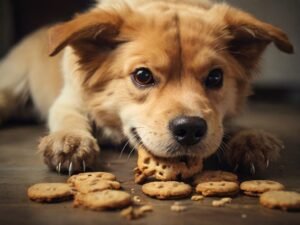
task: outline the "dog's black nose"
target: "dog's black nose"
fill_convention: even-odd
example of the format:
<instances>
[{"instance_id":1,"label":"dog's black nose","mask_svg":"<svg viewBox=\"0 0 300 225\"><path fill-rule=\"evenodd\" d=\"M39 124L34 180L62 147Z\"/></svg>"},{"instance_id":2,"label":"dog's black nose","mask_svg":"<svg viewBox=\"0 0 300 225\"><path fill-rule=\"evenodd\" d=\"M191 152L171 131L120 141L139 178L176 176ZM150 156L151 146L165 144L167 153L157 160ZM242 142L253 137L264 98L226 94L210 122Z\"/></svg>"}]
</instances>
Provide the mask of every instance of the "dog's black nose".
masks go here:
<instances>
[{"instance_id":1,"label":"dog's black nose","mask_svg":"<svg viewBox=\"0 0 300 225\"><path fill-rule=\"evenodd\" d=\"M180 116L172 120L169 124L169 128L171 131L175 139L182 145L188 146L196 144L201 140L206 133L207 129L207 124L205 120L199 117Z\"/></svg>"}]
</instances>

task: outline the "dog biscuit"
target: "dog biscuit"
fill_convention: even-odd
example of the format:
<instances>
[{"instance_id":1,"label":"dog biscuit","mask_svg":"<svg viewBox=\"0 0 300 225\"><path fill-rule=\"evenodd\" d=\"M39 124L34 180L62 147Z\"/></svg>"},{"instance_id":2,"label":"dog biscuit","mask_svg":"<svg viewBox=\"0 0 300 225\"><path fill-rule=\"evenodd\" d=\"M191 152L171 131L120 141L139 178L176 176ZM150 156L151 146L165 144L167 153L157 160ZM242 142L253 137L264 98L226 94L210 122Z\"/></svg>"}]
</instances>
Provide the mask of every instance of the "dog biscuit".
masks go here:
<instances>
[{"instance_id":1,"label":"dog biscuit","mask_svg":"<svg viewBox=\"0 0 300 225\"><path fill-rule=\"evenodd\" d=\"M208 170L199 173L195 175L193 181L194 185L196 185L200 183L212 181L225 181L238 182L238 176L230 172L218 170L214 171L212 170Z\"/></svg>"},{"instance_id":2,"label":"dog biscuit","mask_svg":"<svg viewBox=\"0 0 300 225\"><path fill-rule=\"evenodd\" d=\"M156 181L158 182L153 182L147 183L142 186L142 189L143 193L151 197L153 197L159 199L166 199L183 198L187 197L191 194L192 190L191 186L182 182L172 181Z\"/></svg>"},{"instance_id":3,"label":"dog biscuit","mask_svg":"<svg viewBox=\"0 0 300 225\"><path fill-rule=\"evenodd\" d=\"M286 191L269 191L262 194L261 193L260 200L260 204L268 208L278 208L284 210L300 210L300 194L296 192Z\"/></svg>"},{"instance_id":4,"label":"dog biscuit","mask_svg":"<svg viewBox=\"0 0 300 225\"><path fill-rule=\"evenodd\" d=\"M116 180L115 174L114 176L113 174L106 172L89 172L87 173L80 173L76 175L71 176L67 181L69 183L70 183L75 186L79 183L83 181L89 180L93 180L94 178L106 180L110 180L112 181Z\"/></svg>"},{"instance_id":5,"label":"dog biscuit","mask_svg":"<svg viewBox=\"0 0 300 225\"><path fill-rule=\"evenodd\" d=\"M85 194L78 193L75 197L74 202L74 207L82 206L82 207L94 210L116 209L122 208L126 207L131 204L131 196L127 192L116 190L103 190L105 191L93 192Z\"/></svg>"},{"instance_id":6,"label":"dog biscuit","mask_svg":"<svg viewBox=\"0 0 300 225\"><path fill-rule=\"evenodd\" d=\"M62 183L40 183L30 186L27 192L29 198L34 201L39 202L56 202L68 200L72 199L74 193L72 189L68 184Z\"/></svg>"},{"instance_id":7,"label":"dog biscuit","mask_svg":"<svg viewBox=\"0 0 300 225\"><path fill-rule=\"evenodd\" d=\"M239 187L237 183L236 182L226 181L210 181L212 182L207 182L199 183L196 187L196 192L205 196L231 196L236 195L239 191Z\"/></svg>"},{"instance_id":8,"label":"dog biscuit","mask_svg":"<svg viewBox=\"0 0 300 225\"><path fill-rule=\"evenodd\" d=\"M147 177L151 177L163 181L178 180L190 178L195 174L202 170L202 159L194 157L195 158L189 157L191 158L185 158L185 160L179 158L167 159L156 157L152 155L146 150L140 147L138 150L138 156L137 167L135 170L135 182L140 183L144 182Z\"/></svg>"},{"instance_id":9,"label":"dog biscuit","mask_svg":"<svg viewBox=\"0 0 300 225\"><path fill-rule=\"evenodd\" d=\"M267 180L249 180L251 181L246 181L241 183L240 188L244 193L245 194L251 196L258 196L263 193L268 191L283 190L284 188L285 187L281 184L275 181Z\"/></svg>"},{"instance_id":10,"label":"dog biscuit","mask_svg":"<svg viewBox=\"0 0 300 225\"><path fill-rule=\"evenodd\" d=\"M75 188L78 191L82 193L87 193L91 192L102 191L108 189L120 189L121 187L120 183L116 181L106 180L99 179L97 178L93 178L95 179L91 179L83 181L76 185Z\"/></svg>"}]
</instances>

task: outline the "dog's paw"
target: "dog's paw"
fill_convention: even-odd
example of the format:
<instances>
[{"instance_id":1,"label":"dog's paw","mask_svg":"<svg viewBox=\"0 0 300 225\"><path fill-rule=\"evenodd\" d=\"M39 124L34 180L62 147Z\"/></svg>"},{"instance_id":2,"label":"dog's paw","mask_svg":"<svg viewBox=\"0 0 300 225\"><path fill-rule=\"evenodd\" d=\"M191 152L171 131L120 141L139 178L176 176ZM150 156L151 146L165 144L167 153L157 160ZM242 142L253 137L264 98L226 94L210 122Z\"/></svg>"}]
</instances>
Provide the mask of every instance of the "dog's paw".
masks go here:
<instances>
[{"instance_id":1,"label":"dog's paw","mask_svg":"<svg viewBox=\"0 0 300 225\"><path fill-rule=\"evenodd\" d=\"M244 130L239 132L229 140L225 153L225 159L228 165L232 167L234 171L238 170L242 172L249 172L254 175L257 171L262 171L269 167L269 163L274 161L279 158L280 152L284 147L282 142L271 134L267 132L259 130Z\"/></svg>"},{"instance_id":2,"label":"dog's paw","mask_svg":"<svg viewBox=\"0 0 300 225\"><path fill-rule=\"evenodd\" d=\"M66 172L70 173L84 171L88 168L93 168L97 160L99 152L99 147L95 138L85 132L75 131L62 131L60 132L56 132L42 138L38 147L40 152L44 155L44 162L48 165L50 169L55 170L59 172Z\"/></svg>"}]
</instances>

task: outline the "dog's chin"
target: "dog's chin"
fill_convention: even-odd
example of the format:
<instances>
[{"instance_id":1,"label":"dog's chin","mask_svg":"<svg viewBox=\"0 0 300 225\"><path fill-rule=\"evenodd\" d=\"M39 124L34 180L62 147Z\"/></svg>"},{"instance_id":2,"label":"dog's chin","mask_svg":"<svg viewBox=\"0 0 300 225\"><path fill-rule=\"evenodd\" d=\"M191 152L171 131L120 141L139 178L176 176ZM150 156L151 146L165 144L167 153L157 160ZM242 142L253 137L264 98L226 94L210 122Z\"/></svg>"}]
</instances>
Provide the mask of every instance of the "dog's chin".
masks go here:
<instances>
[{"instance_id":1,"label":"dog's chin","mask_svg":"<svg viewBox=\"0 0 300 225\"><path fill-rule=\"evenodd\" d=\"M207 157L207 150L208 152L207 146L205 146L202 142L197 145L192 146L188 147L184 147L179 144L175 141L172 143L168 143L167 147L164 149L160 149L152 147L146 144L138 133L136 129L132 128L130 134L130 135L129 139L133 147L134 145L137 150L140 146L152 154L157 157L166 158L188 157L194 157L203 158ZM166 145L162 140L162 144L159 146L166 146Z\"/></svg>"}]
</instances>

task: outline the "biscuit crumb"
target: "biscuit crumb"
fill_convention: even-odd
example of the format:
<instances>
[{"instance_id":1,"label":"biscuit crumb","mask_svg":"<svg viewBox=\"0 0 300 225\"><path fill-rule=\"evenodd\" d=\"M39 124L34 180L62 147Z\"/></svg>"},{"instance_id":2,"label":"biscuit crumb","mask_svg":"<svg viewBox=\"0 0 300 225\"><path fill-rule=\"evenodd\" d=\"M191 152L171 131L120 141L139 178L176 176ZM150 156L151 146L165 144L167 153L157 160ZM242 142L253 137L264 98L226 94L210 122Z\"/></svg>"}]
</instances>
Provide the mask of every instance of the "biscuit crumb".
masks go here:
<instances>
[{"instance_id":1,"label":"biscuit crumb","mask_svg":"<svg viewBox=\"0 0 300 225\"><path fill-rule=\"evenodd\" d=\"M212 202L212 206L217 207L223 206L225 203L219 200L215 200L213 201Z\"/></svg>"},{"instance_id":2,"label":"biscuit crumb","mask_svg":"<svg viewBox=\"0 0 300 225\"><path fill-rule=\"evenodd\" d=\"M200 195L193 195L191 198L192 201L199 201L204 199L204 196Z\"/></svg>"},{"instance_id":3,"label":"biscuit crumb","mask_svg":"<svg viewBox=\"0 0 300 225\"><path fill-rule=\"evenodd\" d=\"M139 211L143 213L148 212L152 212L153 210L153 209L152 205L144 205L139 208L138 209Z\"/></svg>"},{"instance_id":4,"label":"biscuit crumb","mask_svg":"<svg viewBox=\"0 0 300 225\"><path fill-rule=\"evenodd\" d=\"M137 219L136 214L135 215L134 210L132 206L128 207L122 210L120 213L121 216L129 220L136 219Z\"/></svg>"},{"instance_id":5,"label":"biscuit crumb","mask_svg":"<svg viewBox=\"0 0 300 225\"><path fill-rule=\"evenodd\" d=\"M216 200L212 201L212 205L215 207L220 207L225 205L226 204L231 202L232 200L232 198L226 197L228 198L223 198L219 200Z\"/></svg>"},{"instance_id":6,"label":"biscuit crumb","mask_svg":"<svg viewBox=\"0 0 300 225\"><path fill-rule=\"evenodd\" d=\"M185 206L180 202L174 202L174 204L170 207L172 211L180 212L183 211L184 211L188 208Z\"/></svg>"},{"instance_id":7,"label":"biscuit crumb","mask_svg":"<svg viewBox=\"0 0 300 225\"><path fill-rule=\"evenodd\" d=\"M222 198L221 201L223 201L225 203L230 203L232 200L232 198L228 197L224 197L226 198Z\"/></svg>"},{"instance_id":8,"label":"biscuit crumb","mask_svg":"<svg viewBox=\"0 0 300 225\"><path fill-rule=\"evenodd\" d=\"M139 196L135 195L133 198L133 202L136 204L140 204L141 202L141 200Z\"/></svg>"},{"instance_id":9,"label":"biscuit crumb","mask_svg":"<svg viewBox=\"0 0 300 225\"><path fill-rule=\"evenodd\" d=\"M120 212L121 216L129 220L139 219L140 218L144 216L147 212L151 212L153 211L153 207L150 205L142 205L144 206L136 207L130 206L124 209Z\"/></svg>"}]
</instances>

